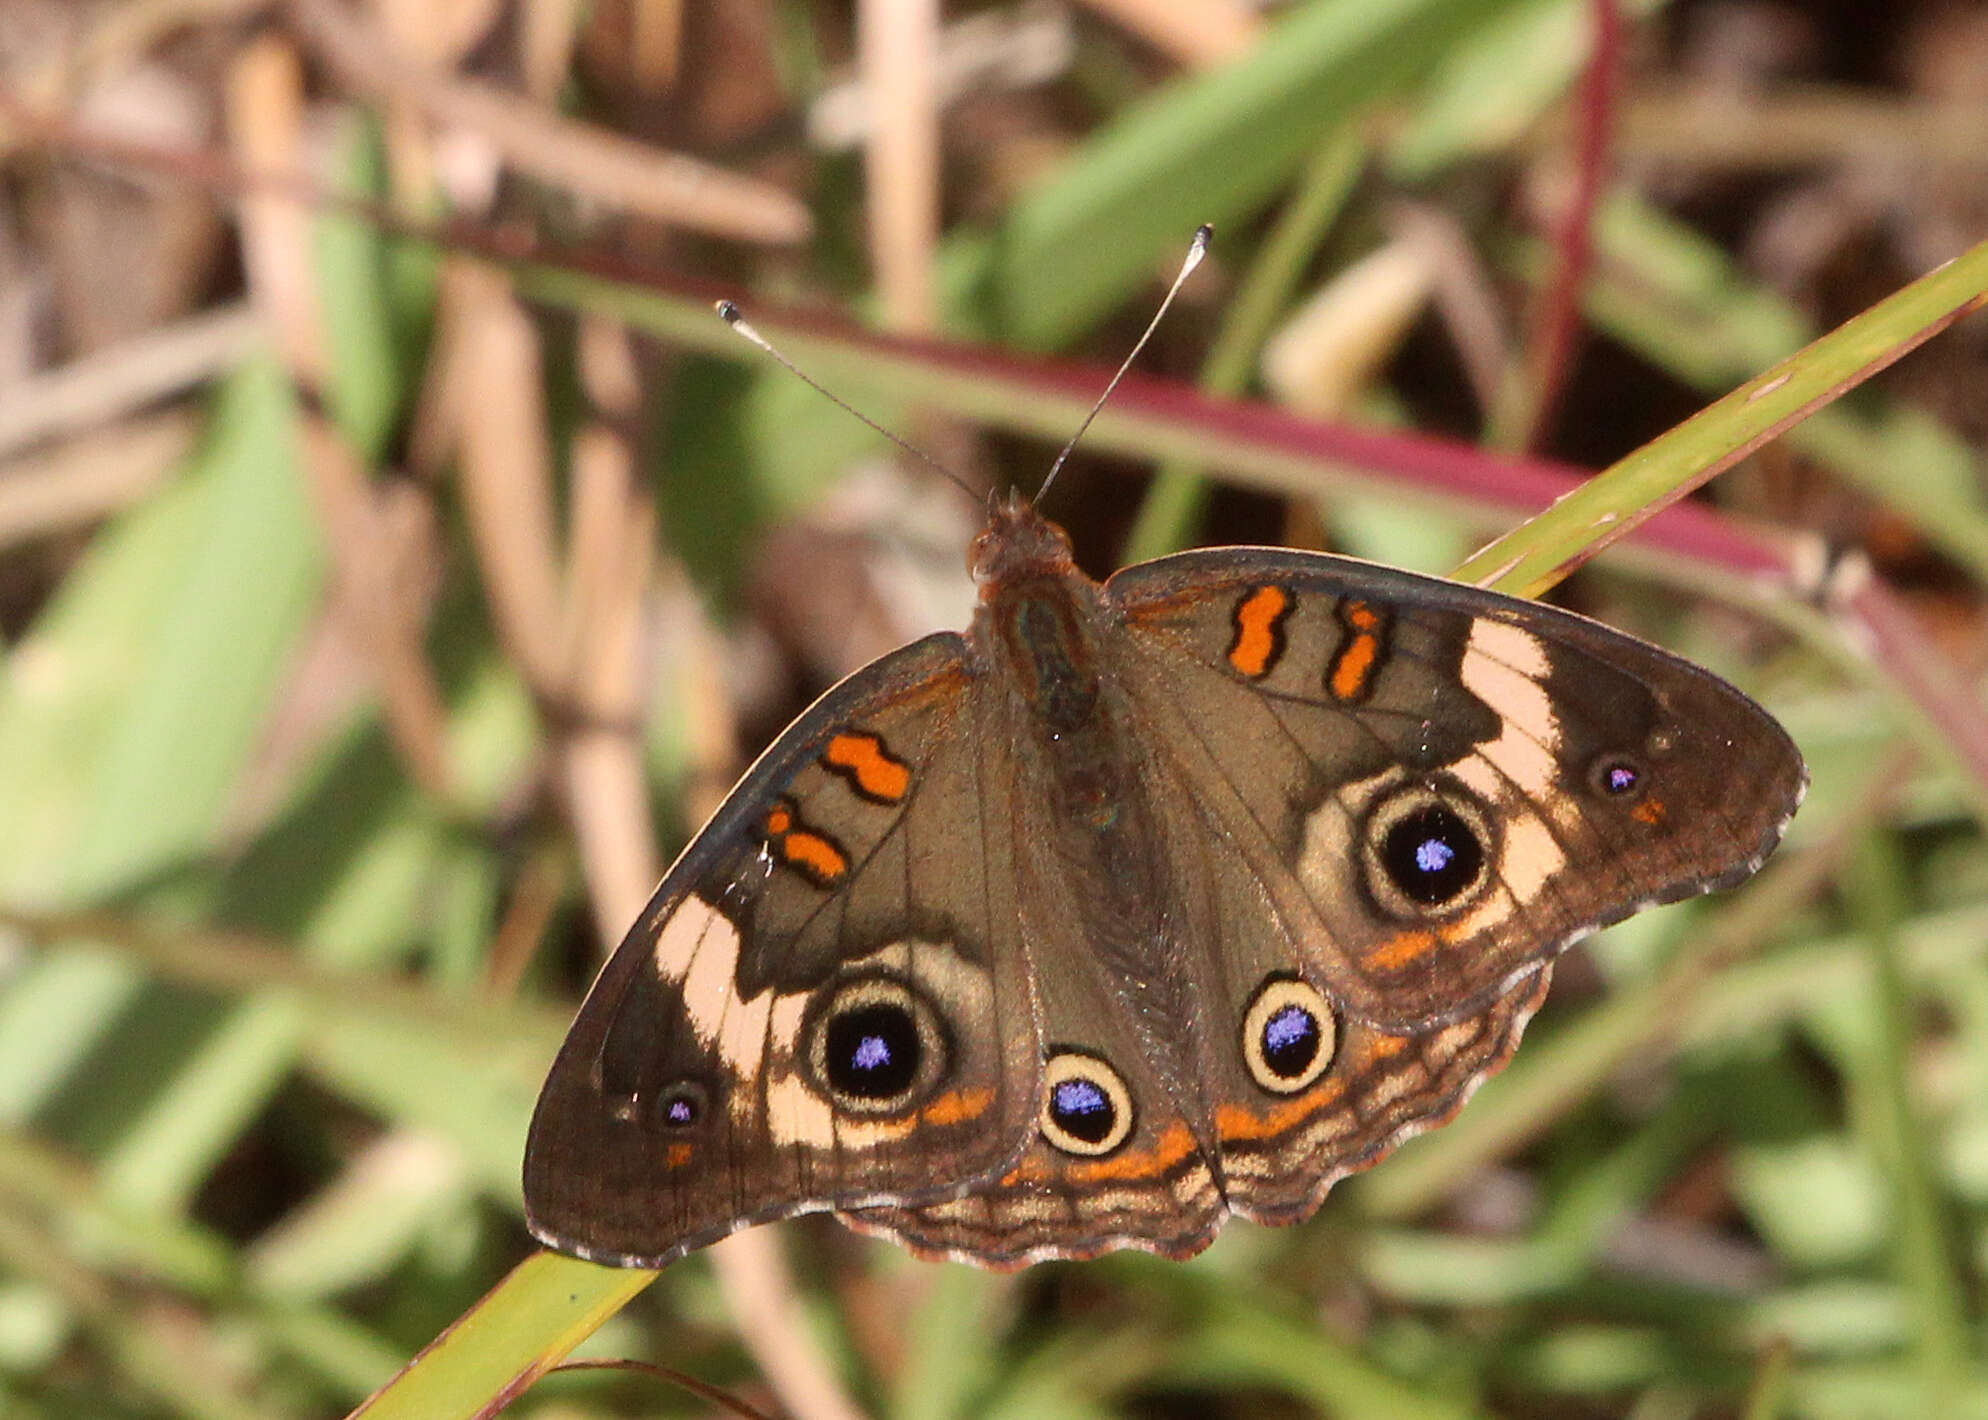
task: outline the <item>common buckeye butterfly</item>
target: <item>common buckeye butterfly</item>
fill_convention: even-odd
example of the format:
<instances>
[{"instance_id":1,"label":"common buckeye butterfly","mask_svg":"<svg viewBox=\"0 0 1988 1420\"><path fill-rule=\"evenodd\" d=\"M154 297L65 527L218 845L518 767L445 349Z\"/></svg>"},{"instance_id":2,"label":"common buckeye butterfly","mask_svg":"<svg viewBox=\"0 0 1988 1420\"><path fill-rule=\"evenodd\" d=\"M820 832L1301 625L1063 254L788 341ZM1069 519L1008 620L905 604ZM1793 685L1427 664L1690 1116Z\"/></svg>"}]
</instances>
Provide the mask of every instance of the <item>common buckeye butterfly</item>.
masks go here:
<instances>
[{"instance_id":1,"label":"common buckeye butterfly","mask_svg":"<svg viewBox=\"0 0 1988 1420\"><path fill-rule=\"evenodd\" d=\"M1805 789L1803 759L1778 723L1730 684L1660 649L1563 610L1335 556L1246 546L1187 552L1123 569L1100 585L1075 568L1066 535L1024 498L999 503L969 554L981 601L967 632L930 635L856 671L776 739L674 865L595 983L554 1063L531 1126L523 1177L528 1225L547 1245L600 1262L653 1268L746 1225L820 1208L924 1252L1000 1267L1133 1246L1179 1258L1205 1247L1229 1213L1280 1224L1309 1216L1335 1181L1451 1115L1512 1053L1563 948L1639 908L1734 884L1760 867Z\"/></svg>"}]
</instances>

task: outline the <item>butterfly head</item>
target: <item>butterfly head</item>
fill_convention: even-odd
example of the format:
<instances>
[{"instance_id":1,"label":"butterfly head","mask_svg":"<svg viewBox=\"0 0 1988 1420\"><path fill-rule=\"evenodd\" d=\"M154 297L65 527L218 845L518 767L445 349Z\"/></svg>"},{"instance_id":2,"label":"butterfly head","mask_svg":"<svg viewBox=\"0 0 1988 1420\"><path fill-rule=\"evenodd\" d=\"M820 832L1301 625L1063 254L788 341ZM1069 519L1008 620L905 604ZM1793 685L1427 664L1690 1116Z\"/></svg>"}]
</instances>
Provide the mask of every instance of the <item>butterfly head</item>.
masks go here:
<instances>
[{"instance_id":1,"label":"butterfly head","mask_svg":"<svg viewBox=\"0 0 1988 1420\"><path fill-rule=\"evenodd\" d=\"M991 596L996 587L1038 577L1063 575L1074 567L1068 534L1037 511L1032 501L1018 491L993 504L987 525L974 539L967 558L970 572L981 588L983 601Z\"/></svg>"}]
</instances>

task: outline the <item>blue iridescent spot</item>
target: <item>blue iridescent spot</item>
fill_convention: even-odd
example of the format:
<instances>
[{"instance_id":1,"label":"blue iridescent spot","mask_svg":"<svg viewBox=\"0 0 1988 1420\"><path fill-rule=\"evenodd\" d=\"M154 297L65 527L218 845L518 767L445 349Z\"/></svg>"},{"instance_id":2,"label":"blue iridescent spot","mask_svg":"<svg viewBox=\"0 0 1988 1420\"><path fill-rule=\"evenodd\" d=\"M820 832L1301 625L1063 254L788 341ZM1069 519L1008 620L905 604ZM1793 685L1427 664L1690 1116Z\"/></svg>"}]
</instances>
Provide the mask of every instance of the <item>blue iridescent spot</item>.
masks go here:
<instances>
[{"instance_id":1,"label":"blue iridescent spot","mask_svg":"<svg viewBox=\"0 0 1988 1420\"><path fill-rule=\"evenodd\" d=\"M1605 781L1608 791L1613 794L1625 793L1636 787L1640 777L1634 767L1626 764L1617 763L1607 767Z\"/></svg>"},{"instance_id":2,"label":"blue iridescent spot","mask_svg":"<svg viewBox=\"0 0 1988 1420\"><path fill-rule=\"evenodd\" d=\"M1274 1075L1284 1080L1295 1080L1304 1076L1316 1060L1323 1045L1320 1021L1312 1010L1296 1002L1290 1002L1276 1009L1262 1025L1260 1045L1262 1064Z\"/></svg>"},{"instance_id":3,"label":"blue iridescent spot","mask_svg":"<svg viewBox=\"0 0 1988 1420\"><path fill-rule=\"evenodd\" d=\"M894 999L860 1003L835 1013L825 1025L824 1067L829 1085L836 1092L868 1103L899 1099L917 1083L924 1053L918 1026L908 1006Z\"/></svg>"},{"instance_id":4,"label":"blue iridescent spot","mask_svg":"<svg viewBox=\"0 0 1988 1420\"><path fill-rule=\"evenodd\" d=\"M892 1055L890 1044L880 1036L869 1035L863 1037L855 1047L852 1062L858 1070L871 1071L889 1065Z\"/></svg>"},{"instance_id":5,"label":"blue iridescent spot","mask_svg":"<svg viewBox=\"0 0 1988 1420\"><path fill-rule=\"evenodd\" d=\"M1484 845L1474 827L1443 801L1425 802L1398 816L1386 829L1378 848L1380 864L1393 886L1412 903L1432 907L1450 905L1478 882L1485 856Z\"/></svg>"},{"instance_id":6,"label":"blue iridescent spot","mask_svg":"<svg viewBox=\"0 0 1988 1420\"><path fill-rule=\"evenodd\" d=\"M1452 846L1438 838L1429 838L1419 843L1415 849L1416 866L1424 873L1439 873L1448 867L1456 855Z\"/></svg>"},{"instance_id":7,"label":"blue iridescent spot","mask_svg":"<svg viewBox=\"0 0 1988 1420\"><path fill-rule=\"evenodd\" d=\"M1054 1084L1052 1096L1052 1112L1061 1122L1111 1111L1111 1103L1104 1091L1094 1082L1084 1079L1065 1079Z\"/></svg>"},{"instance_id":8,"label":"blue iridescent spot","mask_svg":"<svg viewBox=\"0 0 1988 1420\"><path fill-rule=\"evenodd\" d=\"M1299 1005L1291 1004L1279 1009L1265 1025L1263 1043L1266 1053L1277 1054L1291 1049L1317 1036L1317 1023L1311 1014Z\"/></svg>"},{"instance_id":9,"label":"blue iridescent spot","mask_svg":"<svg viewBox=\"0 0 1988 1420\"><path fill-rule=\"evenodd\" d=\"M660 1100L659 1118L666 1128L684 1128L697 1124L702 1117L704 1096L701 1087L685 1081L671 1087Z\"/></svg>"}]
</instances>

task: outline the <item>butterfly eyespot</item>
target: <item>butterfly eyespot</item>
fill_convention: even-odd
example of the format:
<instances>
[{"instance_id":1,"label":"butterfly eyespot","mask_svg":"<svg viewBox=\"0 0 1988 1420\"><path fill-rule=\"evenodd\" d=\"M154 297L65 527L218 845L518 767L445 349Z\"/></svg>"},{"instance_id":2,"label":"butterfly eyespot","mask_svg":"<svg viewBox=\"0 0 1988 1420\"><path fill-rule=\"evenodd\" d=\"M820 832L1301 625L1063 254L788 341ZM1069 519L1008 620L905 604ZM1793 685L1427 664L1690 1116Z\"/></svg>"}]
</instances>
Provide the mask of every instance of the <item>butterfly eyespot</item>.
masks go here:
<instances>
[{"instance_id":1,"label":"butterfly eyespot","mask_svg":"<svg viewBox=\"0 0 1988 1420\"><path fill-rule=\"evenodd\" d=\"M1459 790L1414 786L1382 800L1370 814L1365 835L1366 878L1377 903L1386 911L1398 917L1420 918L1452 912L1466 905L1488 885L1494 838L1486 816L1476 801Z\"/></svg>"},{"instance_id":2,"label":"butterfly eyespot","mask_svg":"<svg viewBox=\"0 0 1988 1420\"><path fill-rule=\"evenodd\" d=\"M1043 1105L1039 1127L1050 1145L1064 1152L1095 1159L1112 1153L1130 1137L1134 1124L1134 1110L1129 1090L1118 1073L1098 1057L1075 1051L1055 1052L1045 1063Z\"/></svg>"},{"instance_id":3,"label":"butterfly eyespot","mask_svg":"<svg viewBox=\"0 0 1988 1420\"><path fill-rule=\"evenodd\" d=\"M696 1081L682 1081L665 1089L656 1100L653 1116L657 1123L667 1130L681 1130L691 1128L704 1122L709 1106L708 1092Z\"/></svg>"},{"instance_id":4,"label":"butterfly eyespot","mask_svg":"<svg viewBox=\"0 0 1988 1420\"><path fill-rule=\"evenodd\" d=\"M1641 766L1634 760L1622 755L1608 755L1596 761L1591 771L1591 781L1598 792L1613 798L1625 798L1633 795L1644 787L1646 776Z\"/></svg>"},{"instance_id":5,"label":"butterfly eyespot","mask_svg":"<svg viewBox=\"0 0 1988 1420\"><path fill-rule=\"evenodd\" d=\"M1277 975L1262 983L1243 1018L1242 1047L1246 1067L1257 1085L1275 1094L1293 1094L1312 1085L1330 1066L1336 1045L1336 1021L1328 1002L1314 986L1294 978Z\"/></svg>"},{"instance_id":6,"label":"butterfly eyespot","mask_svg":"<svg viewBox=\"0 0 1988 1420\"><path fill-rule=\"evenodd\" d=\"M900 1114L914 1107L933 1091L949 1069L950 1051L943 1026L934 1008L907 984L890 976L863 976L836 985L807 1026L807 1057L815 1086L842 1108L865 1114Z\"/></svg>"}]
</instances>

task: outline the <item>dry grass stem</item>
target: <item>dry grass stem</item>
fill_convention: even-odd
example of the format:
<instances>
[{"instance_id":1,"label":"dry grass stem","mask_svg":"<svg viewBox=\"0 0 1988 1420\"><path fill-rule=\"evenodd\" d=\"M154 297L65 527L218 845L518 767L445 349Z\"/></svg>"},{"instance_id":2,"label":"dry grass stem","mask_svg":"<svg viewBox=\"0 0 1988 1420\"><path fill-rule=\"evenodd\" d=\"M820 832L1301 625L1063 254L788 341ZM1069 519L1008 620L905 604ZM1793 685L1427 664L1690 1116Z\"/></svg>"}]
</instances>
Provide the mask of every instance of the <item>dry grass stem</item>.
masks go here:
<instances>
[{"instance_id":1,"label":"dry grass stem","mask_svg":"<svg viewBox=\"0 0 1988 1420\"><path fill-rule=\"evenodd\" d=\"M816 1345L773 1231L762 1228L735 1233L709 1249L710 1259L731 1315L752 1320L741 1334L788 1413L811 1420L864 1420L864 1416L830 1368L822 1350Z\"/></svg>"},{"instance_id":2,"label":"dry grass stem","mask_svg":"<svg viewBox=\"0 0 1988 1420\"><path fill-rule=\"evenodd\" d=\"M935 63L935 76L941 110L965 99L1042 84L1068 69L1075 48L1068 12L1060 7L1031 4L1012 12L990 11L974 14L941 26ZM808 108L806 121L809 144L821 150L844 151L867 141L873 120L867 83L860 77L827 87Z\"/></svg>"},{"instance_id":3,"label":"dry grass stem","mask_svg":"<svg viewBox=\"0 0 1988 1420\"><path fill-rule=\"evenodd\" d=\"M937 86L938 0L863 0L858 11L858 38L861 68L873 120L867 142L870 248L886 327L897 331L923 333L933 330L937 317L933 267L939 205L938 90Z\"/></svg>"},{"instance_id":4,"label":"dry grass stem","mask_svg":"<svg viewBox=\"0 0 1988 1420\"><path fill-rule=\"evenodd\" d=\"M169 411L99 428L0 465L0 550L78 527L108 515L148 493L174 471L195 446L199 431L197 416L185 411Z\"/></svg>"},{"instance_id":5,"label":"dry grass stem","mask_svg":"<svg viewBox=\"0 0 1988 1420\"><path fill-rule=\"evenodd\" d=\"M1175 0L1085 0L1087 6L1137 35L1177 61L1192 68L1209 68L1234 60L1252 48L1263 32L1264 23L1253 7L1238 0L1200 0L1188 5Z\"/></svg>"},{"instance_id":6,"label":"dry grass stem","mask_svg":"<svg viewBox=\"0 0 1988 1420\"><path fill-rule=\"evenodd\" d=\"M101 424L118 421L146 406L206 382L241 363L266 336L264 320L246 304L231 304L206 311L58 368L0 388L0 458L39 440L64 437Z\"/></svg>"},{"instance_id":7,"label":"dry grass stem","mask_svg":"<svg viewBox=\"0 0 1988 1420\"><path fill-rule=\"evenodd\" d=\"M744 241L783 245L805 241L813 224L805 206L777 187L538 108L534 103L477 81L455 79L399 57L337 0L293 0L291 11L305 36L349 84L358 90L416 106L431 121L470 129L485 135L514 167L552 185L592 199L614 209L643 215L671 225Z\"/></svg>"},{"instance_id":8,"label":"dry grass stem","mask_svg":"<svg viewBox=\"0 0 1988 1420\"><path fill-rule=\"evenodd\" d=\"M319 506L336 571L336 593L376 674L392 738L417 783L436 798L447 800L451 781L446 750L447 711L421 645L422 614L406 595L402 572L409 564L435 566L423 519L395 521L375 496L365 466L321 411L328 356L313 282L310 213L281 195L251 193L240 203L243 256L254 304L265 320L307 406L298 416L303 467ZM229 130L238 161L252 171L298 171L302 114L302 76L296 55L285 41L267 35L246 47L236 61L228 91Z\"/></svg>"},{"instance_id":9,"label":"dry grass stem","mask_svg":"<svg viewBox=\"0 0 1988 1420\"><path fill-rule=\"evenodd\" d=\"M558 632L559 587L550 439L541 395L543 371L537 330L516 303L505 280L487 268L456 262L449 271L449 351L444 358L454 373L447 403L453 417L464 509L497 627L507 651L537 695L545 697L558 691L561 668Z\"/></svg>"},{"instance_id":10,"label":"dry grass stem","mask_svg":"<svg viewBox=\"0 0 1988 1420\"><path fill-rule=\"evenodd\" d=\"M519 15L519 45L525 92L539 105L552 107L569 73L584 7L583 0L541 0L523 7Z\"/></svg>"}]
</instances>

